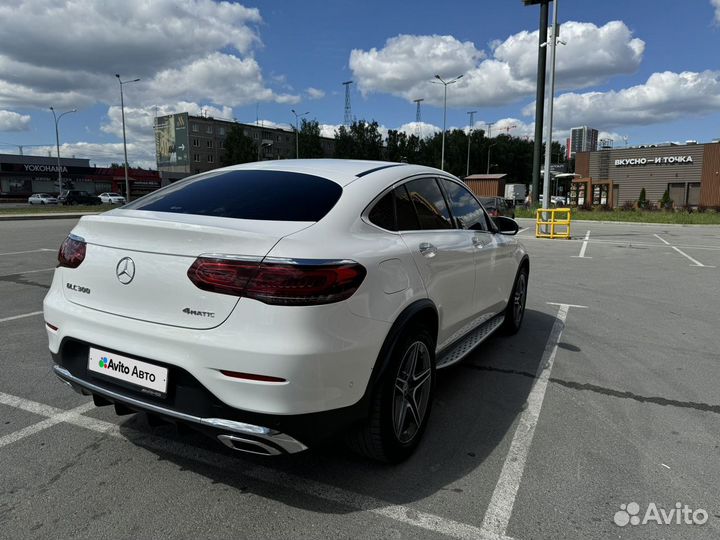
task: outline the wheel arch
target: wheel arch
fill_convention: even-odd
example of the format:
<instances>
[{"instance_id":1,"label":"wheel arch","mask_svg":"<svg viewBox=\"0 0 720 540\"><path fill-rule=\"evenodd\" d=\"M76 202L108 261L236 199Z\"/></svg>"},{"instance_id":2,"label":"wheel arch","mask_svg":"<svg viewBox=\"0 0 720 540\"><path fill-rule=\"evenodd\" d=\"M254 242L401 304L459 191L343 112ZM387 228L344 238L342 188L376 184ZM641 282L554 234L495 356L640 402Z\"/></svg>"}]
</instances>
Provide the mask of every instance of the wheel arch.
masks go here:
<instances>
[{"instance_id":1,"label":"wheel arch","mask_svg":"<svg viewBox=\"0 0 720 540\"><path fill-rule=\"evenodd\" d=\"M433 337L437 339L439 320L438 310L432 301L426 298L415 301L404 309L395 320L386 336L375 363L364 395L362 399L368 401L379 381L383 378L391 359L390 354L406 329L414 325L420 325L428 329Z\"/></svg>"}]
</instances>

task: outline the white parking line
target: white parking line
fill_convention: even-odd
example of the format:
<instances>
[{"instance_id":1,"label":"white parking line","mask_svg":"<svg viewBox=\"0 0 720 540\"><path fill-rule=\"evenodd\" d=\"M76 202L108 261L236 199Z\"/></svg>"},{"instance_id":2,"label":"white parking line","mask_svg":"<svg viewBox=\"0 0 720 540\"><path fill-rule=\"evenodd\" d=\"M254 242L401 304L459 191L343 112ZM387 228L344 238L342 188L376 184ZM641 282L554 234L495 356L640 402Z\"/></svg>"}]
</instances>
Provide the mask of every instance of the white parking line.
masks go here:
<instances>
[{"instance_id":1,"label":"white parking line","mask_svg":"<svg viewBox=\"0 0 720 540\"><path fill-rule=\"evenodd\" d=\"M536 373L536 379L527 399L527 406L521 415L501 472L483 521L481 529L485 533L501 536L505 535L513 509L539 417L548 383L567 316L570 307L587 307L565 304L552 304L559 305L558 312Z\"/></svg>"},{"instance_id":2,"label":"white parking line","mask_svg":"<svg viewBox=\"0 0 720 540\"><path fill-rule=\"evenodd\" d=\"M53 267L51 268L39 269L13 273L10 274L0 275L0 278L16 276L27 274L54 271L57 267Z\"/></svg>"},{"instance_id":3,"label":"white parking line","mask_svg":"<svg viewBox=\"0 0 720 540\"><path fill-rule=\"evenodd\" d=\"M25 251L12 252L0 253L0 256L13 255L25 254L43 252L54 252L58 250L46 248L40 248L40 249Z\"/></svg>"},{"instance_id":4,"label":"white parking line","mask_svg":"<svg viewBox=\"0 0 720 540\"><path fill-rule=\"evenodd\" d=\"M711 266L705 265L701 263L689 255L685 253L676 246L672 245L660 236L658 234L654 234L654 236L670 247L678 253L682 255L695 264L691 265L693 266L711 268L715 268L715 266Z\"/></svg>"},{"instance_id":5,"label":"white parking line","mask_svg":"<svg viewBox=\"0 0 720 540\"><path fill-rule=\"evenodd\" d=\"M8 317L0 319L0 323L6 322L10 321L38 315L40 315L44 312L40 311L36 311L36 312L27 313L25 314Z\"/></svg>"},{"instance_id":6,"label":"white parking line","mask_svg":"<svg viewBox=\"0 0 720 540\"><path fill-rule=\"evenodd\" d=\"M586 257L585 255L587 248L590 236L590 230L587 230L580 252L578 256L571 256L574 258L593 258L591 257Z\"/></svg>"},{"instance_id":7,"label":"white parking line","mask_svg":"<svg viewBox=\"0 0 720 540\"><path fill-rule=\"evenodd\" d=\"M95 407L93 403L89 402L68 411L60 412L44 420L15 432L11 433L0 438L0 448L29 436L40 432L61 422L65 422Z\"/></svg>"},{"instance_id":8,"label":"white parking line","mask_svg":"<svg viewBox=\"0 0 720 540\"><path fill-rule=\"evenodd\" d=\"M483 530L479 527L417 510L408 506L388 504L380 499L355 493L341 488L267 467L259 465L240 471L242 475L275 486L291 489L303 494L371 513L418 528L459 539L502 540L514 540L506 536ZM92 401L68 411L0 392L0 404L6 405L48 417L47 419L0 438L0 448L62 422L105 434L129 442L118 425L81 415L94 407ZM241 461L213 451L190 446L124 426L123 430L144 436L142 446L167 452L183 458L204 464L214 468L239 470Z\"/></svg>"}]
</instances>

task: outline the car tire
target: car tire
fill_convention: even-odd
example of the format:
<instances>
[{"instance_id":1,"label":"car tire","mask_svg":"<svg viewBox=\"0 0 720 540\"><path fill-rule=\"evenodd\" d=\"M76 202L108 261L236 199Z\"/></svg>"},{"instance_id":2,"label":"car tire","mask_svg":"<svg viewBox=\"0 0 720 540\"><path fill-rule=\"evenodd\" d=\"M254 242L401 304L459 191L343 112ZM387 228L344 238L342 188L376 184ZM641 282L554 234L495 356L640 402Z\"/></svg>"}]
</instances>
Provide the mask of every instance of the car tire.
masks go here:
<instances>
[{"instance_id":1,"label":"car tire","mask_svg":"<svg viewBox=\"0 0 720 540\"><path fill-rule=\"evenodd\" d=\"M346 439L350 448L358 453L374 460L389 463L397 463L406 459L414 452L422 437L430 415L435 383L435 339L425 327L417 326L409 329L400 337L390 353L389 364L373 395L368 418L351 430Z\"/></svg>"},{"instance_id":2,"label":"car tire","mask_svg":"<svg viewBox=\"0 0 720 540\"><path fill-rule=\"evenodd\" d=\"M45 202L43 201L42 200L40 204L42 205L45 205Z\"/></svg>"},{"instance_id":3,"label":"car tire","mask_svg":"<svg viewBox=\"0 0 720 540\"><path fill-rule=\"evenodd\" d=\"M516 276L512 291L504 314L504 321L502 327L502 331L509 336L515 334L520 330L525 313L528 279L529 274L527 266L522 266Z\"/></svg>"}]
</instances>

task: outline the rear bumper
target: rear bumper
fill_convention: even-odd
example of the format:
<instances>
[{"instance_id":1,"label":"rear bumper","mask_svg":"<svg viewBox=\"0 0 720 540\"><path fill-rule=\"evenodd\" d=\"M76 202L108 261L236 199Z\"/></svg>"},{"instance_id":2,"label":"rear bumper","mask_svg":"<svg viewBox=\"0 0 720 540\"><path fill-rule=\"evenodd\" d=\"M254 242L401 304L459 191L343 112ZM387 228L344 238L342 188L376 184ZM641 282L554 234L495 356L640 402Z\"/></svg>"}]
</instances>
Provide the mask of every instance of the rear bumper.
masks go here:
<instances>
[{"instance_id":1,"label":"rear bumper","mask_svg":"<svg viewBox=\"0 0 720 540\"><path fill-rule=\"evenodd\" d=\"M99 396L113 403L124 405L132 410L152 413L171 420L185 422L203 431L217 432L219 440L233 449L240 449L241 443L243 451L260 454L269 455L290 454L300 452L308 447L291 436L270 428L224 418L202 417L189 414L123 394L76 377L68 370L56 364L53 369L56 375L80 394Z\"/></svg>"}]
</instances>

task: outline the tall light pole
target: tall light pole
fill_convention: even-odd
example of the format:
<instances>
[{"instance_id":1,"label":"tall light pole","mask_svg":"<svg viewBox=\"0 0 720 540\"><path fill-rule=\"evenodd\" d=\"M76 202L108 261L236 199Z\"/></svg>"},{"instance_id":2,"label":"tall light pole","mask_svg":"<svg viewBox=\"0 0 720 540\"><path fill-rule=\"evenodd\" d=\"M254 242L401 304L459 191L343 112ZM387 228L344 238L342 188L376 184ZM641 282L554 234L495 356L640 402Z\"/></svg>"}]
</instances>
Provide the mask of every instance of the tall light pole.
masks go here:
<instances>
[{"instance_id":1,"label":"tall light pole","mask_svg":"<svg viewBox=\"0 0 720 540\"><path fill-rule=\"evenodd\" d=\"M534 141L533 166L532 180L531 197L531 203L537 202L538 198L540 170L541 166L542 140L542 132L544 112L545 83L546 77L546 48L542 45L547 42L548 14L548 5L551 0L523 0L524 4L527 6L540 4L539 38L537 79L536 90L535 130Z\"/></svg>"},{"instance_id":2,"label":"tall light pole","mask_svg":"<svg viewBox=\"0 0 720 540\"><path fill-rule=\"evenodd\" d=\"M478 111L470 111L467 113L470 117L469 121L468 140L467 159L466 176L469 176L470 164L470 158L471 136L474 123L474 114Z\"/></svg>"},{"instance_id":3,"label":"tall light pole","mask_svg":"<svg viewBox=\"0 0 720 540\"><path fill-rule=\"evenodd\" d=\"M497 144L498 143L493 143L488 146L487 166L486 173L487 174L491 173L490 172L490 164L491 148Z\"/></svg>"},{"instance_id":4,"label":"tall light pole","mask_svg":"<svg viewBox=\"0 0 720 540\"><path fill-rule=\"evenodd\" d=\"M460 75L451 80L447 81L443 80L440 76L436 74L435 77L444 87L444 97L443 120L442 145L441 156L441 170L444 170L445 139L446 123L447 97L447 86L456 82L463 77L463 74ZM434 83L437 81L430 81Z\"/></svg>"},{"instance_id":5,"label":"tall light pole","mask_svg":"<svg viewBox=\"0 0 720 540\"><path fill-rule=\"evenodd\" d=\"M558 38L558 6L559 0L553 0L553 18L552 35L546 44L549 45L551 58L550 61L551 65L549 79L550 90L548 98L548 116L546 136L545 159L545 168L543 184L543 209L548 209L550 202L550 169L552 145L553 112L554 100L555 77L556 57L556 49Z\"/></svg>"},{"instance_id":6,"label":"tall light pole","mask_svg":"<svg viewBox=\"0 0 720 540\"><path fill-rule=\"evenodd\" d=\"M127 156L126 133L124 111L124 106L123 85L140 81L140 78L126 81L122 81L119 74L115 74L120 86L121 104L121 110L123 134L124 158L125 192L126 201L130 203L130 194L128 174L128 161Z\"/></svg>"},{"instance_id":7,"label":"tall light pole","mask_svg":"<svg viewBox=\"0 0 720 540\"><path fill-rule=\"evenodd\" d=\"M62 179L60 161L59 138L59 133L58 124L61 118L65 115L71 113L77 112L77 109L74 109L66 111L57 116L53 106L51 106L50 109L53 114L55 124L56 140L57 155L58 183L58 193L62 192ZM20 147L20 153L22 156L22 147Z\"/></svg>"},{"instance_id":8,"label":"tall light pole","mask_svg":"<svg viewBox=\"0 0 720 540\"><path fill-rule=\"evenodd\" d=\"M293 109L290 110L294 114L296 122L295 121L296 141L296 159L299 159L299 118L309 114L309 111L299 114Z\"/></svg>"}]
</instances>

